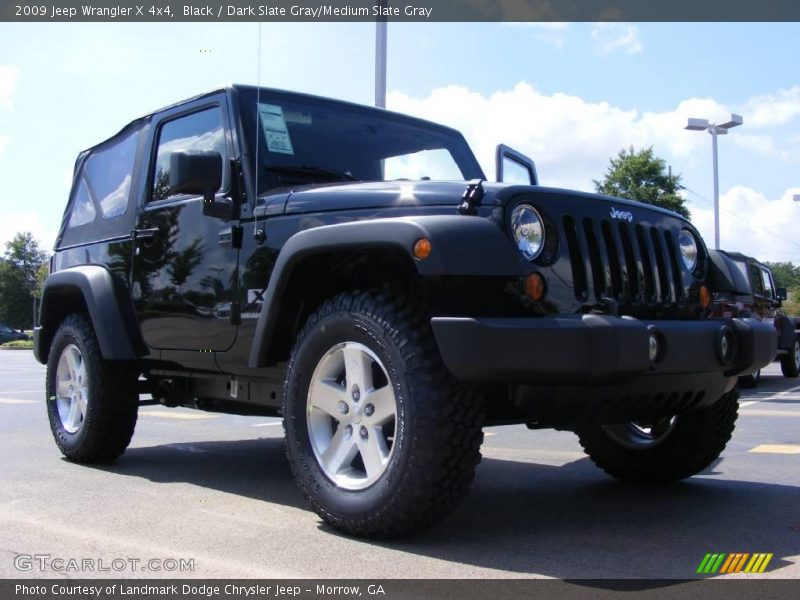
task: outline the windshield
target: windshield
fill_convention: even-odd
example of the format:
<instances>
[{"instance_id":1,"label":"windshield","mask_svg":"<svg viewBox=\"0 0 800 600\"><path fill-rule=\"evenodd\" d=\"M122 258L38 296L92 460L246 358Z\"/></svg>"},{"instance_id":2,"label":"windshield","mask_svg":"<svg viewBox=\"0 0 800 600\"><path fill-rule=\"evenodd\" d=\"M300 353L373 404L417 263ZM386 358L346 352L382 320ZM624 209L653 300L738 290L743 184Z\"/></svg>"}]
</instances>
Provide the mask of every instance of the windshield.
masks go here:
<instances>
[{"instance_id":1,"label":"windshield","mask_svg":"<svg viewBox=\"0 0 800 600\"><path fill-rule=\"evenodd\" d=\"M346 181L386 181L403 179L416 180L422 179L460 181L484 177L481 169L461 134L448 128L369 108L261 89L258 99L256 89L240 90L241 113L246 137L258 136L259 193L271 188L297 184Z\"/></svg>"}]
</instances>

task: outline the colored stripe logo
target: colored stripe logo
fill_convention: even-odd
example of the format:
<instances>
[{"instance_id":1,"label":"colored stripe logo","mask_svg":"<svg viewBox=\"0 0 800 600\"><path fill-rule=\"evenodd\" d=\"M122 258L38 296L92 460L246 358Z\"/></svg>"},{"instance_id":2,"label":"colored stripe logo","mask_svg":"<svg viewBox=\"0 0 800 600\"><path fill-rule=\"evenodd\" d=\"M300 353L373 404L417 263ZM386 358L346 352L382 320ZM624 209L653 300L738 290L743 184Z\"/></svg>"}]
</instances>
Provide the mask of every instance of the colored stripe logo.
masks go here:
<instances>
[{"instance_id":1,"label":"colored stripe logo","mask_svg":"<svg viewBox=\"0 0 800 600\"><path fill-rule=\"evenodd\" d=\"M696 571L699 574L727 574L743 572L746 573L764 573L773 556L773 553L707 553L702 560Z\"/></svg>"}]
</instances>

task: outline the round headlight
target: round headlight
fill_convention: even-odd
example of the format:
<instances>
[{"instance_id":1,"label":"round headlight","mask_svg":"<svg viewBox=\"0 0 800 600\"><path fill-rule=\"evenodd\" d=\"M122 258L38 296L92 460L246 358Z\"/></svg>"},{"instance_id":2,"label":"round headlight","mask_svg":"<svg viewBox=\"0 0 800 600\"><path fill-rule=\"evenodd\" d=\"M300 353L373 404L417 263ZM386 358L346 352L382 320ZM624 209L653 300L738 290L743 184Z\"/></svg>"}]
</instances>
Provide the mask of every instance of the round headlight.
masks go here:
<instances>
[{"instance_id":1,"label":"round headlight","mask_svg":"<svg viewBox=\"0 0 800 600\"><path fill-rule=\"evenodd\" d=\"M513 233L515 243L526 259L533 260L538 257L544 247L545 237L544 224L538 212L530 205L523 204L518 206L512 211L511 220L511 229Z\"/></svg>"},{"instance_id":2,"label":"round headlight","mask_svg":"<svg viewBox=\"0 0 800 600\"><path fill-rule=\"evenodd\" d=\"M698 245L694 236L690 231L683 229L680 234L679 241L680 250L683 262L687 269L691 272L697 266L698 250Z\"/></svg>"}]
</instances>

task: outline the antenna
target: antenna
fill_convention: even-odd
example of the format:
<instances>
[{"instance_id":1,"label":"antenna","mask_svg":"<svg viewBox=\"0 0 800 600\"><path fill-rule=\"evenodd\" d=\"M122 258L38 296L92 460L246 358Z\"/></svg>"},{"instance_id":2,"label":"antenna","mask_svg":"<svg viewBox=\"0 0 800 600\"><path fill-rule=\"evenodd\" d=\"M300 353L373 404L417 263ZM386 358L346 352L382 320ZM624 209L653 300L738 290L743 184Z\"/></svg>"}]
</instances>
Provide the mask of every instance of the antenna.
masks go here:
<instances>
[{"instance_id":1,"label":"antenna","mask_svg":"<svg viewBox=\"0 0 800 600\"><path fill-rule=\"evenodd\" d=\"M261 166L259 160L259 115L260 93L261 87L260 83L261 79L261 55L262 23L258 22L258 29L257 58L257 93L254 118L255 128L255 133L254 137L255 149L254 201L253 210L255 214L254 231L254 237L259 243L264 241L265 237L265 232L259 226L257 209L258 193L258 183Z\"/></svg>"}]
</instances>

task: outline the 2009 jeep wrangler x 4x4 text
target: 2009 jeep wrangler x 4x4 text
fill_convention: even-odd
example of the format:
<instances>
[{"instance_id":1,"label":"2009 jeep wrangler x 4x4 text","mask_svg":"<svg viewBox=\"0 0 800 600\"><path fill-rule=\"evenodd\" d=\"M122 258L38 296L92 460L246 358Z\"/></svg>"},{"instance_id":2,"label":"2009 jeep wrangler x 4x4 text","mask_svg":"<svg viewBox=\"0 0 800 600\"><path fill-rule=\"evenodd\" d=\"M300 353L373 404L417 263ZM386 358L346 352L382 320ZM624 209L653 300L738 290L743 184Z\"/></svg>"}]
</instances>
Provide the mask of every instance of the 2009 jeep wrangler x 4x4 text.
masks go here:
<instances>
[{"instance_id":1,"label":"2009 jeep wrangler x 4x4 text","mask_svg":"<svg viewBox=\"0 0 800 600\"><path fill-rule=\"evenodd\" d=\"M694 475L713 463L731 436L737 412L736 377L770 363L776 353L774 329L753 319L711 319L713 266L698 232L677 214L631 201L538 186L533 162L504 145L497 148L498 181L514 176L520 184L489 183L463 137L452 129L391 112L276 90L235 86L190 99L138 119L107 141L80 154L35 333L35 357L47 365L47 408L56 443L67 458L80 463L113 460L127 449L145 394L164 405L283 417L288 458L300 488L322 518L343 531L377 538L401 534L436 522L465 493L479 461L483 425L516 424L574 430L591 459L616 478L643 483L665 483Z\"/></svg>"}]
</instances>

